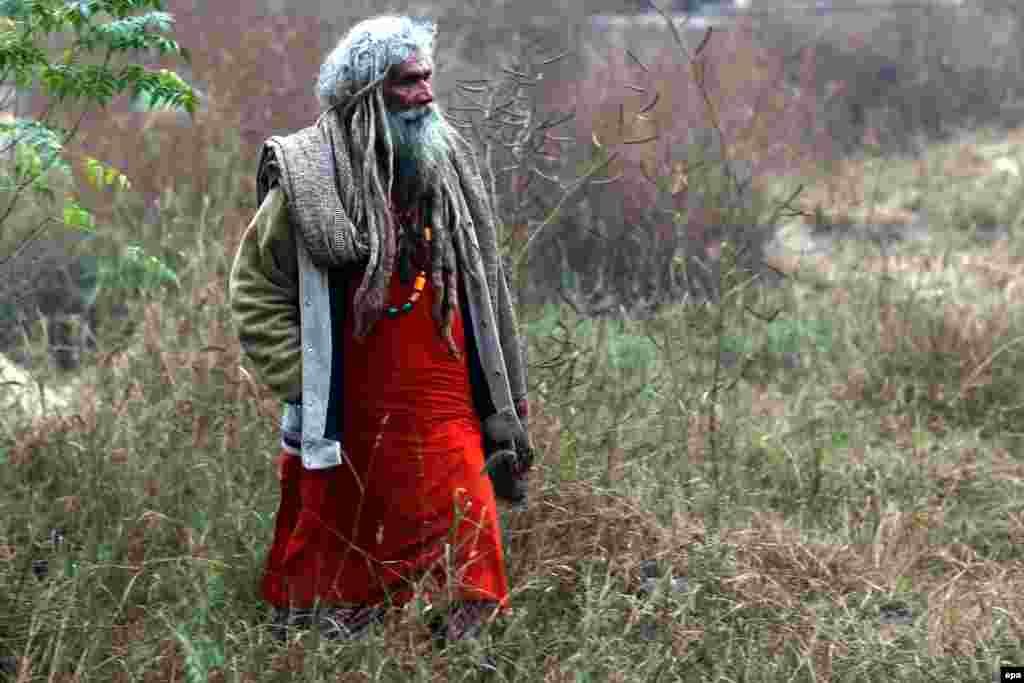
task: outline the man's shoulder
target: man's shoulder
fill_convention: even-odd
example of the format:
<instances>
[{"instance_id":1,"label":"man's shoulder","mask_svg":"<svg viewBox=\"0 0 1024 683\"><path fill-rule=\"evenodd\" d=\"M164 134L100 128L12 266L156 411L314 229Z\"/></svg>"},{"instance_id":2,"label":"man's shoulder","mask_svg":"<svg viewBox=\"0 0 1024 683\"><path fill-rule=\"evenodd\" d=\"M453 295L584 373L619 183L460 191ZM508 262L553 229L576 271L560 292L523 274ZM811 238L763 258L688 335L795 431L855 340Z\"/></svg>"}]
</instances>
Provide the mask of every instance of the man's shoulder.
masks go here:
<instances>
[{"instance_id":1,"label":"man's shoulder","mask_svg":"<svg viewBox=\"0 0 1024 683\"><path fill-rule=\"evenodd\" d=\"M317 124L313 124L286 134L271 136L265 139L262 145L263 149L280 147L286 150L296 146L303 146L314 142L318 144L322 142L323 136Z\"/></svg>"},{"instance_id":2,"label":"man's shoulder","mask_svg":"<svg viewBox=\"0 0 1024 683\"><path fill-rule=\"evenodd\" d=\"M271 136L264 141L260 149L257 173L257 183L258 203L262 203L271 187L278 185L287 171L292 172L296 166L300 167L322 154L323 142L323 135L317 123L311 125L288 134ZM323 159L318 159L318 165L323 165ZM294 178L290 177L286 179L286 185Z\"/></svg>"}]
</instances>

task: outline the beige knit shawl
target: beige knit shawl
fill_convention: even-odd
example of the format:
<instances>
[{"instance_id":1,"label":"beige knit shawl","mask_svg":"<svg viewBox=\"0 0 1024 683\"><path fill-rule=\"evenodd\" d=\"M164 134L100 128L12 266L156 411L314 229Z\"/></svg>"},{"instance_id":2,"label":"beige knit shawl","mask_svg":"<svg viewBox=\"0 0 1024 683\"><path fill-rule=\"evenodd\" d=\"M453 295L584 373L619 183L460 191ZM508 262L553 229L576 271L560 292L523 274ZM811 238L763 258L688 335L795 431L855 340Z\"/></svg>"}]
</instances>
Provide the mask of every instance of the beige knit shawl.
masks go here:
<instances>
[{"instance_id":1,"label":"beige knit shawl","mask_svg":"<svg viewBox=\"0 0 1024 683\"><path fill-rule=\"evenodd\" d=\"M354 225L345 206L354 206L353 198L358 190L351 163L351 153L337 113L332 108L320 116L315 124L291 135L270 137L261 150L257 175L258 204L262 203L272 184L279 181L287 199L291 217L300 230L314 263L324 268L343 268L349 266L367 266L361 289L367 293L364 308L370 311L370 321L356 337L365 337L382 313L393 268L396 248L394 230L385 229L373 234L364 225ZM459 206L433 206L433 220L445 220L461 267L466 269L470 277L476 277L475 261L481 258L493 308L497 308L498 251L494 222L484 183L477 167L472 147L453 130L452 161L458 176L459 188L451 188L453 197ZM445 297L449 309L458 304L453 293ZM436 272L431 275L439 285L441 274ZM447 340L452 350L449 318ZM434 306L442 305L438 296Z\"/></svg>"}]
</instances>

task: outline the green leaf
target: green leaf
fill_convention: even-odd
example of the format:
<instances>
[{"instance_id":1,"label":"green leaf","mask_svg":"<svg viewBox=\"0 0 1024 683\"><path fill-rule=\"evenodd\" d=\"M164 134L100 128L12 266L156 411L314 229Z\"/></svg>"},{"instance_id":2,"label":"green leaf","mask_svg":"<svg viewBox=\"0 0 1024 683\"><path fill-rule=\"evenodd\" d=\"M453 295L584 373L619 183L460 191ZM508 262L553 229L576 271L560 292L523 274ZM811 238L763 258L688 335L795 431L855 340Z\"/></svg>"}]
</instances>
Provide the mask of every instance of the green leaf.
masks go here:
<instances>
[{"instance_id":1,"label":"green leaf","mask_svg":"<svg viewBox=\"0 0 1024 683\"><path fill-rule=\"evenodd\" d=\"M15 18L22 18L27 15L28 10L27 3L23 0L0 0L0 16Z\"/></svg>"},{"instance_id":2,"label":"green leaf","mask_svg":"<svg viewBox=\"0 0 1024 683\"><path fill-rule=\"evenodd\" d=\"M196 94L180 76L166 68L152 73L139 64L109 68L86 58L147 49L165 54L180 54L188 62L191 56L168 34L174 26L174 16L164 11L162 0L0 0L0 70L6 83L20 89L38 89L50 96L55 109L79 100L106 107L116 95L131 90L136 96L146 93L156 106L165 105L194 113ZM0 149L13 141L13 161L0 174L0 189L6 190L27 184L34 201L57 202L52 171L57 170L73 184L71 169L64 157L64 146L75 133L32 120L20 119L0 122ZM118 279L137 277L143 287L178 282L176 273L159 259L139 252L128 252L113 268L108 262L101 269L106 276ZM96 187L131 188L131 183L122 173L95 160L87 160L87 180ZM84 231L96 230L95 217L72 201L57 207L65 224ZM64 34L73 30L72 41L62 53L51 56L52 34Z\"/></svg>"},{"instance_id":3,"label":"green leaf","mask_svg":"<svg viewBox=\"0 0 1024 683\"><path fill-rule=\"evenodd\" d=\"M96 561L101 564L111 562L114 556L114 550L111 543L102 543L97 547L96 556Z\"/></svg>"},{"instance_id":4,"label":"green leaf","mask_svg":"<svg viewBox=\"0 0 1024 683\"><path fill-rule=\"evenodd\" d=\"M131 186L128 179L115 168L111 166L104 164L98 160L91 157L86 157L85 162L87 173L87 179L91 185L97 189L103 189L111 186L116 183L119 189L124 189Z\"/></svg>"},{"instance_id":5,"label":"green leaf","mask_svg":"<svg viewBox=\"0 0 1024 683\"><path fill-rule=\"evenodd\" d=\"M64 223L70 227L76 228L88 233L95 233L96 229L95 219L91 214L76 203L72 202L67 206L65 206L63 213L64 219Z\"/></svg>"},{"instance_id":6,"label":"green leaf","mask_svg":"<svg viewBox=\"0 0 1024 683\"><path fill-rule=\"evenodd\" d=\"M100 162L93 158L87 157L85 161L87 172L87 178L92 186L98 189L101 187L102 177L102 170Z\"/></svg>"},{"instance_id":7,"label":"green leaf","mask_svg":"<svg viewBox=\"0 0 1024 683\"><path fill-rule=\"evenodd\" d=\"M56 194L47 184L40 182L36 182L32 187L33 191L36 195L45 199L52 204L56 199Z\"/></svg>"},{"instance_id":8,"label":"green leaf","mask_svg":"<svg viewBox=\"0 0 1024 683\"><path fill-rule=\"evenodd\" d=\"M156 289L165 285L172 285L180 289L180 281L176 272L165 263L154 256L145 253L142 247L137 245L133 245L126 248L116 273L111 273L106 284L120 287L147 290Z\"/></svg>"},{"instance_id":9,"label":"green leaf","mask_svg":"<svg viewBox=\"0 0 1024 683\"><path fill-rule=\"evenodd\" d=\"M56 167L70 176L70 168L61 156L63 152L63 145L56 131L34 120L16 118L12 122L0 124L0 136L10 135L15 141L16 156L20 153L24 155L25 160L38 168L40 172Z\"/></svg>"}]
</instances>

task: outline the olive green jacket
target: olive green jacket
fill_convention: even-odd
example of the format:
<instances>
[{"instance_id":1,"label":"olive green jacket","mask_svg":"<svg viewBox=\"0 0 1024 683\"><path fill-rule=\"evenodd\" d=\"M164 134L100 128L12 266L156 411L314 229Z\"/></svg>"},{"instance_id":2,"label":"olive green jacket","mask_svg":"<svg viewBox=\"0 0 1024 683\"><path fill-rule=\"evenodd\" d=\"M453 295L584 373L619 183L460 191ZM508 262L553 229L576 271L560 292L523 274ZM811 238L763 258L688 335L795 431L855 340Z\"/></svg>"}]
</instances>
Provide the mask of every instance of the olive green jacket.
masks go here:
<instances>
[{"instance_id":1,"label":"olive green jacket","mask_svg":"<svg viewBox=\"0 0 1024 683\"><path fill-rule=\"evenodd\" d=\"M288 207L288 200L280 184L272 185L243 236L232 267L229 286L232 311L242 348L262 381L284 401L282 421L282 448L302 457L306 469L323 469L344 463L344 425L340 424L341 401L353 399L342 395L344 364L341 339L346 302L345 291L347 279L342 269L315 266ZM528 410L525 367L513 304L499 258L496 297L492 297L480 262L469 266L477 269L478 277L468 277L464 264L459 264L463 294L460 303L464 315L473 399L486 437L493 442L527 441L526 424ZM497 244L493 233L480 243ZM493 223L476 229L493 230Z\"/></svg>"}]
</instances>

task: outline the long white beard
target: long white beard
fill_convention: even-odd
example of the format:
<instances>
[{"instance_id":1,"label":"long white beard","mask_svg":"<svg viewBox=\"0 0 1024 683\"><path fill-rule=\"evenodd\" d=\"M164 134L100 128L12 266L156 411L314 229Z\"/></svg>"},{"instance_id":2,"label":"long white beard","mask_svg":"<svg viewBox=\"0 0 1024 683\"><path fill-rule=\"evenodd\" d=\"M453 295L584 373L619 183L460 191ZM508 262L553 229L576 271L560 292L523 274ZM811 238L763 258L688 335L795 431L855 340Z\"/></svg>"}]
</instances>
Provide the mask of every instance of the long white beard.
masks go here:
<instances>
[{"instance_id":1,"label":"long white beard","mask_svg":"<svg viewBox=\"0 0 1024 683\"><path fill-rule=\"evenodd\" d=\"M413 109L387 113L395 155L395 172L394 185L400 198L404 201L411 201L431 193L436 187L440 174L440 170L450 151L447 125L436 105L431 104Z\"/></svg>"}]
</instances>

